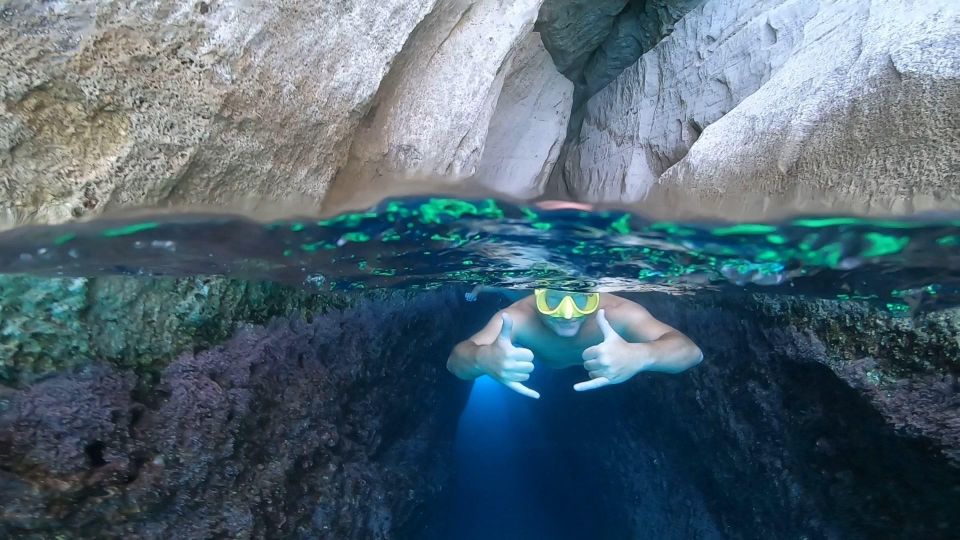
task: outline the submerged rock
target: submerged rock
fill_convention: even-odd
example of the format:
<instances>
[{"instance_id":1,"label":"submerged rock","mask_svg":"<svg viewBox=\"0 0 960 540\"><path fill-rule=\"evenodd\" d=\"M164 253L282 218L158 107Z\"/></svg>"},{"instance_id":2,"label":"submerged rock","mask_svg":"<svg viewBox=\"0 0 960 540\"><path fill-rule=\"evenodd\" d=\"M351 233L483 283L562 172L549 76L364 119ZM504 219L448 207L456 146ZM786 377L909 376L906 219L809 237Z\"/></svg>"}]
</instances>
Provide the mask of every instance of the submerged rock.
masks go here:
<instances>
[{"instance_id":1,"label":"submerged rock","mask_svg":"<svg viewBox=\"0 0 960 540\"><path fill-rule=\"evenodd\" d=\"M960 324L957 313L932 314L913 320L893 319L861 305L827 301L800 302L760 296L744 298L704 294L687 299L648 294L638 298L657 316L686 331L703 349L706 361L681 377L645 376L629 387L620 416L632 439L646 441L663 451L663 458L678 475L672 482L688 483L698 491L725 538L946 538L960 526L955 510L960 503L960 396L957 334ZM615 478L643 468L625 461L612 460Z\"/></svg>"},{"instance_id":2,"label":"submerged rock","mask_svg":"<svg viewBox=\"0 0 960 540\"><path fill-rule=\"evenodd\" d=\"M86 279L56 279L21 276L0 276L0 384L19 386L58 372L83 370L93 364L105 362L133 370L148 379L155 377L167 362L184 351L207 348L229 337L241 323L265 323L271 318L295 312L309 316L347 305L351 300L343 295L323 294L267 282L253 282L210 277L179 279L151 279L119 277L105 277Z\"/></svg>"},{"instance_id":3,"label":"submerged rock","mask_svg":"<svg viewBox=\"0 0 960 540\"><path fill-rule=\"evenodd\" d=\"M463 398L461 385L437 385L446 375L443 360L460 330L457 313L461 304L452 293L432 293L412 299L399 297L380 303L368 302L306 322L281 318L266 327L247 327L224 345L202 353L187 353L166 367L151 392L138 392L133 374L102 364L84 373L58 376L4 396L8 406L0 415L0 535L9 538L69 537L204 538L223 537L392 538L439 488L446 445Z\"/></svg>"}]
</instances>

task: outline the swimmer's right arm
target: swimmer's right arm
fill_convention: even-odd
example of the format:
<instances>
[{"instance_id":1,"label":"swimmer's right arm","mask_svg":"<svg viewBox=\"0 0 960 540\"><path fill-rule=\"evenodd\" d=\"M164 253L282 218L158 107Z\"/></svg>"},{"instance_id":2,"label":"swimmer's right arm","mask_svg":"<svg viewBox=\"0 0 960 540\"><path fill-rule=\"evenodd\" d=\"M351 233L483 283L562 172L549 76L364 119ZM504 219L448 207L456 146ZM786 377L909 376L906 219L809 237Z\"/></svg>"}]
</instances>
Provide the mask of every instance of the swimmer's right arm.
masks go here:
<instances>
[{"instance_id":1,"label":"swimmer's right arm","mask_svg":"<svg viewBox=\"0 0 960 540\"><path fill-rule=\"evenodd\" d=\"M481 331L456 346L448 358L447 369L457 377L466 380L472 380L482 375L487 375L516 392L535 399L539 398L539 393L523 385L533 370L533 352L528 349L514 346L512 342L513 321L508 313L501 311L493 317Z\"/></svg>"}]
</instances>

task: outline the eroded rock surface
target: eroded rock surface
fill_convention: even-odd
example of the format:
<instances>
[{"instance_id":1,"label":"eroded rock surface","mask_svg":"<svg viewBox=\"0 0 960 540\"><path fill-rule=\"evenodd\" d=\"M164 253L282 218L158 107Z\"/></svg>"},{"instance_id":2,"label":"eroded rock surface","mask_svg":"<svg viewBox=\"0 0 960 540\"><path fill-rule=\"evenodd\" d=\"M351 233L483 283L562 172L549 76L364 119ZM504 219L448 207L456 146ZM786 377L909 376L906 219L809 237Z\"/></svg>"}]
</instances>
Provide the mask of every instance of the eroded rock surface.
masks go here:
<instances>
[{"instance_id":1,"label":"eroded rock surface","mask_svg":"<svg viewBox=\"0 0 960 540\"><path fill-rule=\"evenodd\" d=\"M522 44L512 62L491 121L478 171L468 182L515 198L528 199L541 195L551 172L558 158L566 133L573 97L573 84L557 71L548 53L543 47L539 33L531 32Z\"/></svg>"},{"instance_id":2,"label":"eroded rock surface","mask_svg":"<svg viewBox=\"0 0 960 540\"><path fill-rule=\"evenodd\" d=\"M156 375L166 363L184 351L206 348L227 339L241 323L263 324L272 318L295 312L309 316L347 305L351 298L327 293L323 294L267 282L253 282L210 277L175 279L151 279L120 277L104 277L85 279L57 279L22 276L0 276L0 385L21 386L57 372L72 372L83 369L98 360L131 369L148 379Z\"/></svg>"},{"instance_id":3,"label":"eroded rock surface","mask_svg":"<svg viewBox=\"0 0 960 540\"><path fill-rule=\"evenodd\" d=\"M672 32L674 23L704 0L611 0L595 1L573 0L546 0L541 9L536 28L544 35L544 41L554 60L558 69L577 85L576 107L616 78L623 69L631 65L643 54Z\"/></svg>"},{"instance_id":4,"label":"eroded rock surface","mask_svg":"<svg viewBox=\"0 0 960 540\"><path fill-rule=\"evenodd\" d=\"M264 327L248 327L219 348L180 357L164 369L160 381L148 391L137 391L133 373L98 364L84 373L54 377L23 390L5 390L0 415L0 532L6 538L172 538L233 537L392 538L439 488L446 448L465 386L435 384L445 373L443 359L453 343L459 303L453 294L433 293L410 300L368 303L307 322L283 319Z\"/></svg>"},{"instance_id":5,"label":"eroded rock surface","mask_svg":"<svg viewBox=\"0 0 960 540\"><path fill-rule=\"evenodd\" d=\"M371 2L265 2L156 0L151 2L41 3L17 1L4 4L0 33L0 226L29 221L51 222L119 207L166 204L228 204L248 208L266 200L318 205L337 168L343 165L355 128L368 109L390 65L422 18L434 7L435 0Z\"/></svg>"},{"instance_id":6,"label":"eroded rock surface","mask_svg":"<svg viewBox=\"0 0 960 540\"><path fill-rule=\"evenodd\" d=\"M703 348L705 362L679 377L646 375L627 388L629 393L619 414L636 438L670 450L664 456L700 492L725 537L896 538L946 538L960 526L955 510L960 501L960 416L955 312L921 317L917 321L895 320L856 304L795 302L761 296L739 297L700 295L689 300L652 295L637 296L655 315L681 328ZM625 474L634 465L625 464L619 474Z\"/></svg>"},{"instance_id":7,"label":"eroded rock surface","mask_svg":"<svg viewBox=\"0 0 960 540\"><path fill-rule=\"evenodd\" d=\"M471 175L477 170L491 118L515 54L532 29L541 0L442 0L411 37L411 42L399 56L381 87L374 107L364 120L351 148L349 161L340 173L325 205L335 208L354 197L356 192L375 191L381 194L406 176L412 181L420 177L443 177L455 180Z\"/></svg>"},{"instance_id":8,"label":"eroded rock surface","mask_svg":"<svg viewBox=\"0 0 960 540\"><path fill-rule=\"evenodd\" d=\"M926 2L905 14L902 6L881 2L804 2L796 0L762 0L733 3L711 0L685 15L671 34L589 101L580 137L570 146L554 180L572 197L596 201L636 201L652 194L646 207L652 212L685 210L735 217L754 217L775 207L798 211L843 205L844 210L908 212L950 203L957 194L955 179L960 152L952 135L960 124L960 68L955 53L960 35L956 5L946 1Z\"/></svg>"}]
</instances>

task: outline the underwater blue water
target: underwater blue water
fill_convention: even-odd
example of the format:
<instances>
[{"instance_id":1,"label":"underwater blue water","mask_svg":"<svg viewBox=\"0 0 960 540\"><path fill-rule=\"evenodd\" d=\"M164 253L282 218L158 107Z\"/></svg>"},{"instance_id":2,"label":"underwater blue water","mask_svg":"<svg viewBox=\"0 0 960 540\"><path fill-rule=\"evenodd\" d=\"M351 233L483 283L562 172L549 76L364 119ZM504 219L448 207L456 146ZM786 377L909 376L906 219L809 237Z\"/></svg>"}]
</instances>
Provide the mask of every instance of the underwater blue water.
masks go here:
<instances>
[{"instance_id":1,"label":"underwater blue water","mask_svg":"<svg viewBox=\"0 0 960 540\"><path fill-rule=\"evenodd\" d=\"M604 486L585 460L575 456L567 446L572 442L591 437L601 446L611 434L610 419L594 418L589 422L544 421L544 411L563 419L584 408L583 397L567 391L580 374L577 370L539 370L532 374L531 383L546 391L543 399L534 401L519 395L487 377L481 377L474 382L469 399L459 419L454 445L453 477L444 491L442 501L433 511L432 522L422 537L426 540L456 539L468 540L548 538L558 540L574 540L588 538L614 538L626 528L617 524L603 501ZM587 400L616 401L621 397L614 393L588 395ZM614 409L613 404L606 404L605 409Z\"/></svg>"}]
</instances>

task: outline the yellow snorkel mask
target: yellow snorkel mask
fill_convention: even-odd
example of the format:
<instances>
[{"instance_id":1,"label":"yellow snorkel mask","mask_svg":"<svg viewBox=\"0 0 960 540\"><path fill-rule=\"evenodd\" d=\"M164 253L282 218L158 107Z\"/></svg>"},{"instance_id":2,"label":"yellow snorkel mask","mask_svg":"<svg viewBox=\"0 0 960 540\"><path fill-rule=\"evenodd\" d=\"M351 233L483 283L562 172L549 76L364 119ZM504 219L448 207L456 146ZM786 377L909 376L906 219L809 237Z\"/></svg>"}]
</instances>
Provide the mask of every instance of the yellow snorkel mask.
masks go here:
<instances>
[{"instance_id":1,"label":"yellow snorkel mask","mask_svg":"<svg viewBox=\"0 0 960 540\"><path fill-rule=\"evenodd\" d=\"M574 293L559 291L551 291L547 289L534 289L537 310L542 314L551 317L567 319L567 320L588 315L595 312L599 308L600 298L599 293ZM557 298L562 294L562 298Z\"/></svg>"}]
</instances>

